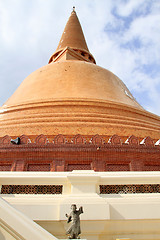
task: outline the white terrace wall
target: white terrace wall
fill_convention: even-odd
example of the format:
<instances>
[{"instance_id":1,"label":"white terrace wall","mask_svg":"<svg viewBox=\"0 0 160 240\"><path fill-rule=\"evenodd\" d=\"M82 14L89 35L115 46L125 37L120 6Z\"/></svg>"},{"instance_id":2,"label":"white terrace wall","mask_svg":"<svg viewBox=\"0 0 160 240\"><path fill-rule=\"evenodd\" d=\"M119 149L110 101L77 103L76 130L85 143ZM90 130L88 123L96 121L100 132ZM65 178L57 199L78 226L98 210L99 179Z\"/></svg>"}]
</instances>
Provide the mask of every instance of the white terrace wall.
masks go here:
<instances>
[{"instance_id":1,"label":"white terrace wall","mask_svg":"<svg viewBox=\"0 0 160 240\"><path fill-rule=\"evenodd\" d=\"M127 194L119 192L118 194L101 194L99 186L102 185L112 185L116 186L123 185L159 185L160 181L160 172L105 172L83 171L75 171L71 172L0 172L0 185L63 185L63 189L62 194L1 194L2 199L6 200L9 204L48 231L59 239L66 238L65 232L67 227L65 213L70 213L70 205L74 203L79 207L82 205L84 209L84 212L81 216L81 222L82 234L81 238L85 238L89 240L111 240L128 238L137 240L140 239L156 239L156 240L160 239L160 193L130 193L126 192Z\"/></svg>"}]
</instances>

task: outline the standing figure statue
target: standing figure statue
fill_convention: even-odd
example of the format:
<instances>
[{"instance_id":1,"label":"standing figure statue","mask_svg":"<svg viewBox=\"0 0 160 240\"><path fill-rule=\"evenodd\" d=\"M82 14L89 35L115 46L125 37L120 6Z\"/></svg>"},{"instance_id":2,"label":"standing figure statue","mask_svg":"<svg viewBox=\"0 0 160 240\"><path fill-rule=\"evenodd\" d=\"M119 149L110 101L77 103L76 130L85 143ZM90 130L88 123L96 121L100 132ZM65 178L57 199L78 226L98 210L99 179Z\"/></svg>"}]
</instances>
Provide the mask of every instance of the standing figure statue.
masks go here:
<instances>
[{"instance_id":1,"label":"standing figure statue","mask_svg":"<svg viewBox=\"0 0 160 240\"><path fill-rule=\"evenodd\" d=\"M67 219L67 223L71 222L71 226L69 228L66 232L67 235L69 235L69 239L80 239L80 238L79 234L81 233L80 224L80 218L79 216L82 212L83 214L83 209L81 206L78 211L77 208L75 204L72 204L71 206L71 210L72 210L70 214L66 214Z\"/></svg>"}]
</instances>

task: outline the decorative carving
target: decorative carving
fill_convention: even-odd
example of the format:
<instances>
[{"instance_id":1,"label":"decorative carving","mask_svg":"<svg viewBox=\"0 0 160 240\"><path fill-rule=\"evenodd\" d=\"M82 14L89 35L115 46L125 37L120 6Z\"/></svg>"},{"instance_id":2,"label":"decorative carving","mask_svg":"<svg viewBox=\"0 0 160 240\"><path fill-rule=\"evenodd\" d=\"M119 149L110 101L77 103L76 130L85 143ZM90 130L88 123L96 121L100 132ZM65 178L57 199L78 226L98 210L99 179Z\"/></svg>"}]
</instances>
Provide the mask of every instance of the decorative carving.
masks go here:
<instances>
[{"instance_id":1,"label":"decorative carving","mask_svg":"<svg viewBox=\"0 0 160 240\"><path fill-rule=\"evenodd\" d=\"M54 139L54 143L57 144L65 144L66 142L66 138L61 134L57 135Z\"/></svg>"},{"instance_id":2,"label":"decorative carving","mask_svg":"<svg viewBox=\"0 0 160 240\"><path fill-rule=\"evenodd\" d=\"M4 194L62 194L63 185L2 185L1 193Z\"/></svg>"},{"instance_id":3,"label":"decorative carving","mask_svg":"<svg viewBox=\"0 0 160 240\"><path fill-rule=\"evenodd\" d=\"M140 143L141 144L143 144L147 146L154 146L154 143L153 139L148 136L149 137L144 138Z\"/></svg>"},{"instance_id":4,"label":"decorative carving","mask_svg":"<svg viewBox=\"0 0 160 240\"><path fill-rule=\"evenodd\" d=\"M76 144L84 144L86 141L83 136L82 136L79 134L78 134L75 136L74 137L72 140L73 143Z\"/></svg>"},{"instance_id":5,"label":"decorative carving","mask_svg":"<svg viewBox=\"0 0 160 240\"><path fill-rule=\"evenodd\" d=\"M5 135L5 136L1 138L0 143L3 144L10 144L11 142L11 137L7 135Z\"/></svg>"},{"instance_id":6,"label":"decorative carving","mask_svg":"<svg viewBox=\"0 0 160 240\"><path fill-rule=\"evenodd\" d=\"M104 139L100 136L97 134L96 135L92 137L91 142L92 143L96 145L98 145L101 144L99 145L104 144Z\"/></svg>"},{"instance_id":7,"label":"decorative carving","mask_svg":"<svg viewBox=\"0 0 160 240\"><path fill-rule=\"evenodd\" d=\"M23 144L27 144L31 143L31 141L28 136L24 135L21 135L20 138L20 143Z\"/></svg>"},{"instance_id":8,"label":"decorative carving","mask_svg":"<svg viewBox=\"0 0 160 240\"><path fill-rule=\"evenodd\" d=\"M127 143L131 145L139 145L139 141L138 138L133 135L132 135L124 142Z\"/></svg>"},{"instance_id":9,"label":"decorative carving","mask_svg":"<svg viewBox=\"0 0 160 240\"><path fill-rule=\"evenodd\" d=\"M123 194L146 193L160 193L160 184L146 184L140 185L136 184L138 185L99 185L100 190L100 194Z\"/></svg>"},{"instance_id":10,"label":"decorative carving","mask_svg":"<svg viewBox=\"0 0 160 240\"><path fill-rule=\"evenodd\" d=\"M121 145L122 144L122 140L121 139L118 135L115 135L111 136L111 137L108 142L109 143L113 144L114 145Z\"/></svg>"},{"instance_id":11,"label":"decorative carving","mask_svg":"<svg viewBox=\"0 0 160 240\"><path fill-rule=\"evenodd\" d=\"M35 140L35 143L38 144L47 144L49 142L47 137L45 135L41 134L42 135L37 136Z\"/></svg>"},{"instance_id":12,"label":"decorative carving","mask_svg":"<svg viewBox=\"0 0 160 240\"><path fill-rule=\"evenodd\" d=\"M70 214L66 214L67 219L67 223L71 222L71 225L67 231L66 234L69 235L69 239L80 239L79 234L81 234L80 223L80 219L79 215L83 213L83 209L81 206L78 211L77 209L76 211L77 208L75 204L72 204L71 206L71 210L72 210Z\"/></svg>"}]
</instances>

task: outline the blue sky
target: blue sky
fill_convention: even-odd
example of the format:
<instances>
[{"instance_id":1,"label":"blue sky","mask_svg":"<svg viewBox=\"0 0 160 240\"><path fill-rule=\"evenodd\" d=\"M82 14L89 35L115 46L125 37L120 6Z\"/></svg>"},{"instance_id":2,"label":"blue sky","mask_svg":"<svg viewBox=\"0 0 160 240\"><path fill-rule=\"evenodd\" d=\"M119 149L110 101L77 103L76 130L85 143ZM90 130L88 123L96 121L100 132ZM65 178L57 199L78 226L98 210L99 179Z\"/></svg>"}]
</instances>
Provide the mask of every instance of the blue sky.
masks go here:
<instances>
[{"instance_id":1,"label":"blue sky","mask_svg":"<svg viewBox=\"0 0 160 240\"><path fill-rule=\"evenodd\" d=\"M51 55L55 51L68 18L72 10L72 6L76 6L76 11L82 26L90 52L92 53L96 60L98 65L108 69L118 76L127 86L137 100L145 109L154 113L160 115L159 99L160 97L160 0L154 0L66 0L0 0L0 75L0 105L2 105L13 93L19 85L29 74L42 66L47 64Z\"/></svg>"}]
</instances>

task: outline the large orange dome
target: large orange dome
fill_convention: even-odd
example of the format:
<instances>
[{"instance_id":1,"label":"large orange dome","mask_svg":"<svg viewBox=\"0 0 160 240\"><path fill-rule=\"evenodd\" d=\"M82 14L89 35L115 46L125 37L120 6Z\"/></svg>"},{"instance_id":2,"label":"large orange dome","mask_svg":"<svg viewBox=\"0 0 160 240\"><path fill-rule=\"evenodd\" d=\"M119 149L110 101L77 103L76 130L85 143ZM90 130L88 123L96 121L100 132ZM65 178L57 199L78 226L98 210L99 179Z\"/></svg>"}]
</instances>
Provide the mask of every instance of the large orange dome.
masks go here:
<instances>
[{"instance_id":1,"label":"large orange dome","mask_svg":"<svg viewBox=\"0 0 160 240\"><path fill-rule=\"evenodd\" d=\"M45 66L39 69L28 76L22 83L16 91L5 104L5 109L14 106L21 106L25 104L30 104L37 103L42 104L46 102L53 101L77 100L98 101L112 101L116 103L122 104L126 104L139 109L143 109L135 100L127 88L119 78L109 71L98 66L94 64L83 61L73 61L69 60L67 61L56 62Z\"/></svg>"},{"instance_id":2,"label":"large orange dome","mask_svg":"<svg viewBox=\"0 0 160 240\"><path fill-rule=\"evenodd\" d=\"M160 117L145 111L136 101L122 81L111 72L96 65L93 57L90 53L86 44L76 13L73 11L61 39L57 50L50 59L50 63L34 72L25 79L16 91L4 105L0 108L0 137L8 134L11 136L19 136L23 134L30 136L42 134L49 135L54 135L62 133L66 135L72 135L76 134L91 135L95 134L108 135L118 134L120 136L126 136L135 135L142 138L148 136L156 139L160 138ZM78 37L79 41L77 41L77 31L79 32Z\"/></svg>"}]
</instances>

